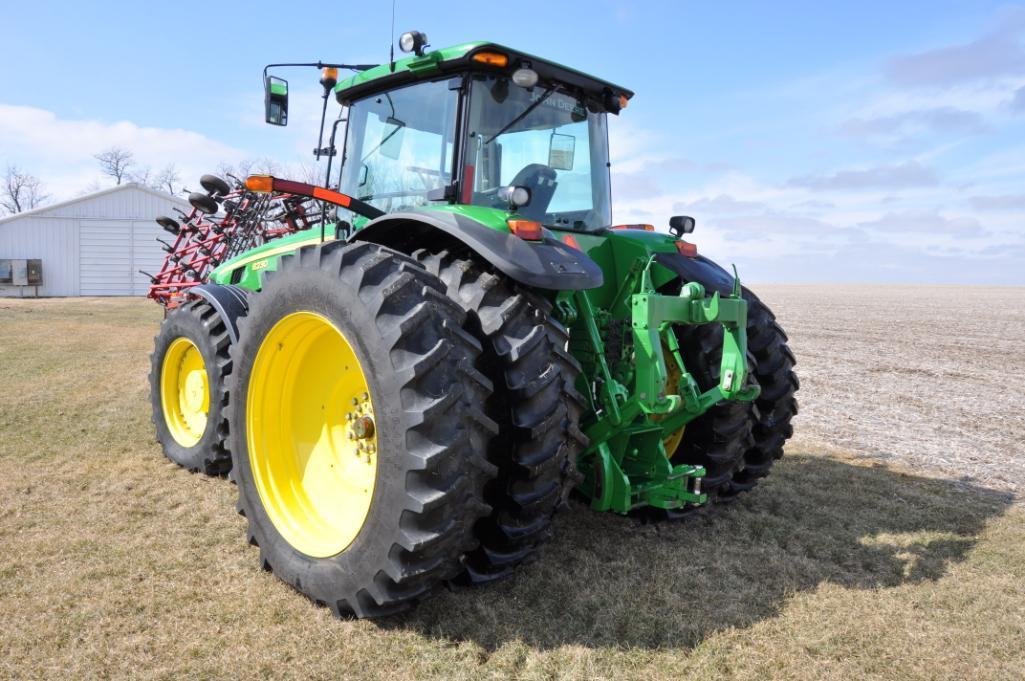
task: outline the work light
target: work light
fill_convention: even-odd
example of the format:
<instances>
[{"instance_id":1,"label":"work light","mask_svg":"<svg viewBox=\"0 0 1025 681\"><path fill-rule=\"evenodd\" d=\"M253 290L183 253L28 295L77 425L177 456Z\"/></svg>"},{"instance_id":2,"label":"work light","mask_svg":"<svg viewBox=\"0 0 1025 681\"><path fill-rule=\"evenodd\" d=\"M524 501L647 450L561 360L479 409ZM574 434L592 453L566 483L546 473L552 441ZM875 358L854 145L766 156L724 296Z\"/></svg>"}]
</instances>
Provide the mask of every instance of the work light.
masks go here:
<instances>
[{"instance_id":1,"label":"work light","mask_svg":"<svg viewBox=\"0 0 1025 681\"><path fill-rule=\"evenodd\" d=\"M511 207L518 208L529 204L531 197L531 193L528 188L519 186L507 186L501 188L498 193L500 198L510 204Z\"/></svg>"},{"instance_id":2,"label":"work light","mask_svg":"<svg viewBox=\"0 0 1025 681\"><path fill-rule=\"evenodd\" d=\"M401 35L399 41L399 47L404 52L413 52L419 56L423 54L423 48L428 45L428 39L426 35L418 31L409 31Z\"/></svg>"},{"instance_id":3,"label":"work light","mask_svg":"<svg viewBox=\"0 0 1025 681\"><path fill-rule=\"evenodd\" d=\"M521 87L528 88L532 87L538 82L538 76L537 72L529 68L520 68L513 72L512 77L512 81L517 85Z\"/></svg>"}]
</instances>

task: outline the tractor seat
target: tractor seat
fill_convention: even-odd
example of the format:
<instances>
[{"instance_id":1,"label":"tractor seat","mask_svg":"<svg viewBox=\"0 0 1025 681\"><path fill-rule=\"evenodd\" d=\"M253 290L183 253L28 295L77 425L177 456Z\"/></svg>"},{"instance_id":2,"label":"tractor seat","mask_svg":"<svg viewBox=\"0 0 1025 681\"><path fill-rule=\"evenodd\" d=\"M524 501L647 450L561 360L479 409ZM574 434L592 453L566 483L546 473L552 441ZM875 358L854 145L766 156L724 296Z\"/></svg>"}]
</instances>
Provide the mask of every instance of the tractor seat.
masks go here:
<instances>
[{"instance_id":1,"label":"tractor seat","mask_svg":"<svg viewBox=\"0 0 1025 681\"><path fill-rule=\"evenodd\" d=\"M543 164L534 163L526 166L518 172L510 184L514 186L525 187L531 192L531 199L529 204L520 208L518 212L526 218L541 221L547 213L557 185L557 175L555 170Z\"/></svg>"}]
</instances>

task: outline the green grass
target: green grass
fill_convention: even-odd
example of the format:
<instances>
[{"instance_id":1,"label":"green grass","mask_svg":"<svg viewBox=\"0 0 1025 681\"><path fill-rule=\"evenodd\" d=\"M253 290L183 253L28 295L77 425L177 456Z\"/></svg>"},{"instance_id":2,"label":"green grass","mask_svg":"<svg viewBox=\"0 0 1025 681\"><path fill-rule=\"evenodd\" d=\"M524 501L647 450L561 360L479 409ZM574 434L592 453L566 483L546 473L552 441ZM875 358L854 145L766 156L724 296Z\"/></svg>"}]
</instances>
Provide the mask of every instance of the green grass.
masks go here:
<instances>
[{"instance_id":1,"label":"green grass","mask_svg":"<svg viewBox=\"0 0 1025 681\"><path fill-rule=\"evenodd\" d=\"M1025 679L1025 515L1006 495L846 457L791 449L765 484L733 506L682 523L650 525L631 518L594 514L578 503L558 520L557 537L536 561L500 585L442 594L405 617L376 621L338 621L259 568L256 549L246 545L244 523L234 512L235 488L227 481L188 474L163 459L149 424L148 351L160 317L155 304L141 301L0 301L0 678L146 677L458 678Z\"/></svg>"}]
</instances>

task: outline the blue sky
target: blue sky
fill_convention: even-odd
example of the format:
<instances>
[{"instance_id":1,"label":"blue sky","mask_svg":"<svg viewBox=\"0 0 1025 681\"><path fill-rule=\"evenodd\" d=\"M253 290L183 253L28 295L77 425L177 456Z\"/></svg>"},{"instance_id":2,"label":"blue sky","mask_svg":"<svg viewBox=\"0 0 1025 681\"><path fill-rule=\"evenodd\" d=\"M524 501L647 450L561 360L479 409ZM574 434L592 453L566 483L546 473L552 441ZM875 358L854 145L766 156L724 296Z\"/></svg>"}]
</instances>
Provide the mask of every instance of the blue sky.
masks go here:
<instances>
[{"instance_id":1,"label":"blue sky","mask_svg":"<svg viewBox=\"0 0 1025 681\"><path fill-rule=\"evenodd\" d=\"M695 239L703 253L736 264L751 281L845 281L1025 284L1025 5L987 2L715 3L665 2L398 2L396 32L413 28L427 32L434 47L488 38L595 73L638 92L627 111L611 124L615 218L624 222L648 221L662 227L673 213L689 213L699 220ZM311 162L317 122L316 72L292 71L292 117L287 130L263 126L260 71L270 61L333 60L374 63L387 59L391 3L224 3L34 3L6 6L0 29L0 165L14 163L41 178L54 198L68 198L103 183L91 155L114 144L132 149L139 163L157 169L174 162L188 185L220 163L267 157L285 166Z\"/></svg>"}]
</instances>

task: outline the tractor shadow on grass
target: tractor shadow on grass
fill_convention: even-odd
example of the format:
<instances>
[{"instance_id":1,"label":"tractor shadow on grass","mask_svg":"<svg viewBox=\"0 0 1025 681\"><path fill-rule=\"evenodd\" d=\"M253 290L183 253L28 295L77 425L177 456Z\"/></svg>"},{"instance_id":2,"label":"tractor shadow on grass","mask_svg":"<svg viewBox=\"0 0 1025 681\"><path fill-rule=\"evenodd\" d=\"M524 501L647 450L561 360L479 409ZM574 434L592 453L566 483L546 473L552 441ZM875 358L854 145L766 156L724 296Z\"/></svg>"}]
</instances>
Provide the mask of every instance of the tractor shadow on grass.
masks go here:
<instances>
[{"instance_id":1,"label":"tractor shadow on grass","mask_svg":"<svg viewBox=\"0 0 1025 681\"><path fill-rule=\"evenodd\" d=\"M832 583L851 589L875 589L941 579L952 564L965 560L989 520L1005 512L1013 498L985 488L909 475L880 466L855 465L838 459L789 453L756 491L727 507L675 523L643 524L636 519L594 513L578 502L558 520L556 539L544 547L540 558L501 583L440 595L408 615L378 621L386 629L413 630L435 639L474 642L489 652L514 641L541 650L572 644L592 648L691 648L719 630L749 627L780 612L788 595Z\"/></svg>"}]
</instances>

